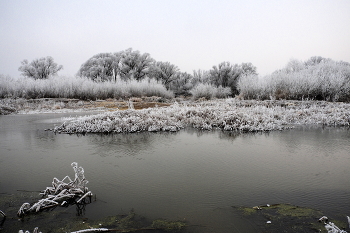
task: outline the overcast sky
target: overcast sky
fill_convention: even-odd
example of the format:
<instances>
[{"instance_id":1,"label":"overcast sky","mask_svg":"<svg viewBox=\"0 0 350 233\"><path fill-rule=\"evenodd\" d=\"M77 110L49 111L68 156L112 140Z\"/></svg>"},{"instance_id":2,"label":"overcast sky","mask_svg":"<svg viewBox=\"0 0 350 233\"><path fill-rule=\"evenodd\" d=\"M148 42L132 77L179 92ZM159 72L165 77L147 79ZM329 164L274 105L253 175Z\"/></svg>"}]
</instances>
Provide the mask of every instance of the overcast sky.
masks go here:
<instances>
[{"instance_id":1,"label":"overcast sky","mask_svg":"<svg viewBox=\"0 0 350 233\"><path fill-rule=\"evenodd\" d=\"M235 63L250 62L256 66L259 74L265 75L283 67L291 58L305 60L314 55L350 62L350 0L197 0L86 0L0 0L0 74L16 77L20 75L18 68L22 60L26 59L30 61L36 58L52 56L57 64L65 66L59 74L72 76L76 74L82 63L97 53L106 52L116 52L130 48L149 54L157 61L167 61L179 67L181 71L192 73L196 69L208 70L224 61Z\"/></svg>"}]
</instances>

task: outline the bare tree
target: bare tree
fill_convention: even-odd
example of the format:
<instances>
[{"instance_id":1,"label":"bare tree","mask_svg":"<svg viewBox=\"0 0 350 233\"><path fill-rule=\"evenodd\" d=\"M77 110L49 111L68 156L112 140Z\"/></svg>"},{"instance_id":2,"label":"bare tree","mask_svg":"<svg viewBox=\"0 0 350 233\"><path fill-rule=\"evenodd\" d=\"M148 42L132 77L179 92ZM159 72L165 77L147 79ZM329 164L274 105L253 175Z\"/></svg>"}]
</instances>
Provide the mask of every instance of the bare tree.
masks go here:
<instances>
[{"instance_id":1,"label":"bare tree","mask_svg":"<svg viewBox=\"0 0 350 233\"><path fill-rule=\"evenodd\" d=\"M38 59L36 59L29 63L28 60L24 60L20 63L22 64L19 68L18 70L21 71L23 76L32 78L37 79L46 79L50 76L52 75L56 75L58 71L59 71L64 68L63 67L62 65L57 65L52 57L48 56L49 57L45 57Z\"/></svg>"}]
</instances>

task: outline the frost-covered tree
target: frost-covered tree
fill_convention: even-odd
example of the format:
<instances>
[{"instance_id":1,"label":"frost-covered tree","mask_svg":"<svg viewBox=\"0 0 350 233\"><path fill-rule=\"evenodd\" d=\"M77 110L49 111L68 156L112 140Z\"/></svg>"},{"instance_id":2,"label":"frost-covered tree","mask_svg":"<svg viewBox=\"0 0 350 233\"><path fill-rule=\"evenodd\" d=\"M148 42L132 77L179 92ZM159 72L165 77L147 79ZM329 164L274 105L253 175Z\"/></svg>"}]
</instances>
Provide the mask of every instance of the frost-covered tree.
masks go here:
<instances>
[{"instance_id":1,"label":"frost-covered tree","mask_svg":"<svg viewBox=\"0 0 350 233\"><path fill-rule=\"evenodd\" d=\"M241 75L248 75L250 74L257 75L257 69L253 64L249 62L250 63L243 63L240 65L241 71Z\"/></svg>"},{"instance_id":2,"label":"frost-covered tree","mask_svg":"<svg viewBox=\"0 0 350 233\"><path fill-rule=\"evenodd\" d=\"M298 72L306 68L304 63L302 61L295 59L291 59L284 68L285 72L290 73L294 72Z\"/></svg>"},{"instance_id":3,"label":"frost-covered tree","mask_svg":"<svg viewBox=\"0 0 350 233\"><path fill-rule=\"evenodd\" d=\"M221 86L220 85L227 87L230 79L238 77L239 74L234 75L236 74L233 71L233 66L229 63L231 62L222 62L217 66L213 66L213 68L209 71L211 80L211 83L217 86Z\"/></svg>"},{"instance_id":4,"label":"frost-covered tree","mask_svg":"<svg viewBox=\"0 0 350 233\"><path fill-rule=\"evenodd\" d=\"M185 72L177 72L174 76L174 77L173 81L169 83L169 89L174 92L175 95L178 96L183 95L185 96L190 94L190 90L197 84L193 82L193 76Z\"/></svg>"},{"instance_id":5,"label":"frost-covered tree","mask_svg":"<svg viewBox=\"0 0 350 233\"><path fill-rule=\"evenodd\" d=\"M228 87L231 89L231 94L238 94L237 85L238 80L242 77L244 77L251 74L256 75L256 67L251 64L253 63L243 63L239 65L237 64L232 64L229 62L222 62L217 66L213 66L212 70L207 71L199 70L193 72L193 79L192 81L195 85L200 84L210 84L218 88L219 87L225 88Z\"/></svg>"},{"instance_id":6,"label":"frost-covered tree","mask_svg":"<svg viewBox=\"0 0 350 233\"><path fill-rule=\"evenodd\" d=\"M152 65L154 61L148 53L141 54L139 51L133 51L131 48L126 50L114 53L102 53L95 55L89 59L83 64L78 72L78 76L84 76L96 81L103 81L112 80L116 81L117 77L120 76L120 78L124 80L135 79L139 81L146 77L149 72L149 69Z\"/></svg>"},{"instance_id":7,"label":"frost-covered tree","mask_svg":"<svg viewBox=\"0 0 350 233\"><path fill-rule=\"evenodd\" d=\"M168 89L169 89L171 83L175 80L179 78L180 76L178 75L179 71L178 67L168 62L164 62L158 61L157 63L156 61L152 67L151 66L150 77L154 78L158 81L162 82L163 85Z\"/></svg>"},{"instance_id":8,"label":"frost-covered tree","mask_svg":"<svg viewBox=\"0 0 350 233\"><path fill-rule=\"evenodd\" d=\"M151 58L150 54L146 53L142 54L138 51L134 51L130 48L120 53L122 58L121 57L120 69L121 77L126 80L128 79L132 79L133 78L139 81L146 77L150 70L150 68L154 62L154 59Z\"/></svg>"},{"instance_id":9,"label":"frost-covered tree","mask_svg":"<svg viewBox=\"0 0 350 233\"><path fill-rule=\"evenodd\" d=\"M200 69L196 71L195 69L193 72L193 78L192 82L193 84L204 83L210 83L210 75L209 71L200 70Z\"/></svg>"},{"instance_id":10,"label":"frost-covered tree","mask_svg":"<svg viewBox=\"0 0 350 233\"><path fill-rule=\"evenodd\" d=\"M332 59L328 59L320 56L312 56L314 57L310 57L306 62L305 60L304 64L307 68L308 67L317 65L321 63L322 62L328 61Z\"/></svg>"},{"instance_id":11,"label":"frost-covered tree","mask_svg":"<svg viewBox=\"0 0 350 233\"><path fill-rule=\"evenodd\" d=\"M100 53L96 55L95 55L82 64L80 69L78 72L78 76L87 77L95 81L102 81L113 80L115 81L117 76L120 72L119 64L121 59L121 55L118 53Z\"/></svg>"},{"instance_id":12,"label":"frost-covered tree","mask_svg":"<svg viewBox=\"0 0 350 233\"><path fill-rule=\"evenodd\" d=\"M62 65L57 65L59 64L55 63L53 58L49 56L41 58L37 59L36 59L29 63L28 60L24 60L20 63L23 64L19 67L18 71L19 70L23 76L32 78L37 79L46 79L50 76L52 75L56 75L58 71L59 71L64 68L63 67Z\"/></svg>"},{"instance_id":13,"label":"frost-covered tree","mask_svg":"<svg viewBox=\"0 0 350 233\"><path fill-rule=\"evenodd\" d=\"M235 64L233 65L229 63L231 62L222 62L217 66L213 66L213 67L210 71L209 70L211 83L217 87L221 86L224 87L230 87L233 94L237 94L237 87L236 89L238 79L239 77L242 73L241 67L239 65Z\"/></svg>"}]
</instances>

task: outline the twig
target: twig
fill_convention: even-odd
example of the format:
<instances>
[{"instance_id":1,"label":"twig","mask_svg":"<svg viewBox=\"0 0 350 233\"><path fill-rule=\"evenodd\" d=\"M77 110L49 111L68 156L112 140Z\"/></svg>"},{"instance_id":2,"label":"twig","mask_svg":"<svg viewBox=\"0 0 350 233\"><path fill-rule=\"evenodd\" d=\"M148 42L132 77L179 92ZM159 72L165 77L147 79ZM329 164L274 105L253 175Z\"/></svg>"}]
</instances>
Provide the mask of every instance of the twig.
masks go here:
<instances>
[{"instance_id":1,"label":"twig","mask_svg":"<svg viewBox=\"0 0 350 233\"><path fill-rule=\"evenodd\" d=\"M2 227L6 219L6 214L2 211L0 209L0 213L3 217L3 218L0 223L0 228L1 226ZM0 229L1 231L1 228Z\"/></svg>"},{"instance_id":2,"label":"twig","mask_svg":"<svg viewBox=\"0 0 350 233\"><path fill-rule=\"evenodd\" d=\"M90 191L86 193L76 202L79 203L85 198L85 197L90 196L92 195L91 191Z\"/></svg>"},{"instance_id":3,"label":"twig","mask_svg":"<svg viewBox=\"0 0 350 233\"><path fill-rule=\"evenodd\" d=\"M147 228L129 229L117 229L99 228L94 228L92 229L87 229L71 232L69 233L80 233L97 232L129 232L143 231L150 230L160 230L160 228Z\"/></svg>"},{"instance_id":4,"label":"twig","mask_svg":"<svg viewBox=\"0 0 350 233\"><path fill-rule=\"evenodd\" d=\"M0 209L0 214L4 216L2 217L6 217L6 214L1 210Z\"/></svg>"},{"instance_id":5,"label":"twig","mask_svg":"<svg viewBox=\"0 0 350 233\"><path fill-rule=\"evenodd\" d=\"M110 231L109 229L105 228L95 228L91 229L87 229L71 232L72 233L79 233L94 232L106 232Z\"/></svg>"}]
</instances>

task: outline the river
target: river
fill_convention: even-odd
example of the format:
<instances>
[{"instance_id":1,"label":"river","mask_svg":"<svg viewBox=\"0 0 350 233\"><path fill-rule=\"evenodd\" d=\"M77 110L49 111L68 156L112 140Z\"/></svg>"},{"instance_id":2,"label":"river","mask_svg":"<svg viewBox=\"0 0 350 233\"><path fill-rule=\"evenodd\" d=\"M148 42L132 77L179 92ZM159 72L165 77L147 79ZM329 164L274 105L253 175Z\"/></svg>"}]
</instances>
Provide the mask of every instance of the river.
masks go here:
<instances>
[{"instance_id":1,"label":"river","mask_svg":"<svg viewBox=\"0 0 350 233\"><path fill-rule=\"evenodd\" d=\"M188 129L176 133L166 132L99 135L95 134L78 135L56 134L46 130L62 123L62 118L73 114L44 114L0 116L0 198L4 199L8 195L39 191L51 185L53 177L61 179L67 175L75 177L70 164L75 161L84 168L89 188L96 196L96 201L87 206L82 217L86 219L96 219L112 215L126 213L133 209L139 214L148 218L163 218L173 220L184 220L190 224L189 232L255 232L239 215L231 206L250 206L279 203L286 203L318 209L330 215L346 212L349 216L350 198L350 131L346 128L299 126L294 129L267 133L239 134L224 132L218 130L204 131ZM68 212L64 218L76 218L76 212ZM16 227L29 227L29 220L18 224ZM3 232L10 228L8 219L3 226ZM0 210L6 211L9 206L0 206Z\"/></svg>"}]
</instances>

